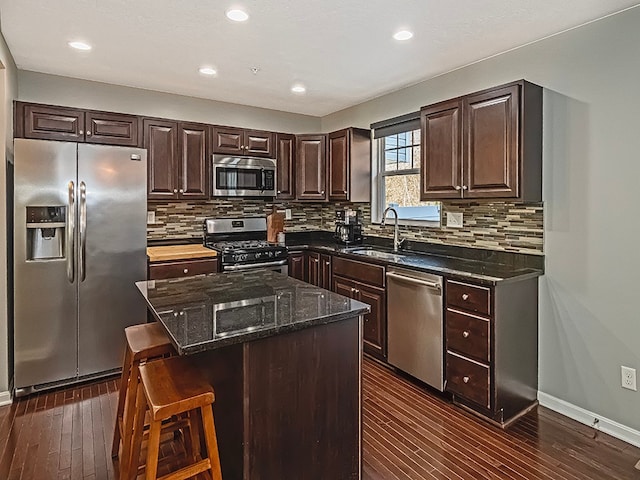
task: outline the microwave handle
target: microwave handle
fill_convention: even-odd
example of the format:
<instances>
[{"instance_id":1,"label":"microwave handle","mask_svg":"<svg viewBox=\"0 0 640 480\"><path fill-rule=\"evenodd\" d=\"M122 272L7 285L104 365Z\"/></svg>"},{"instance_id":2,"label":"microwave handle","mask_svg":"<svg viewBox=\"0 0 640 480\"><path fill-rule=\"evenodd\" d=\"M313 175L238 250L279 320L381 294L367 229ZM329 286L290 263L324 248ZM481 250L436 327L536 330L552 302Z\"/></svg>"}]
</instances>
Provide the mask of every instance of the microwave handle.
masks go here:
<instances>
[{"instance_id":1,"label":"microwave handle","mask_svg":"<svg viewBox=\"0 0 640 480\"><path fill-rule=\"evenodd\" d=\"M262 181L261 188L261 192L264 192L266 188L266 182L265 177L266 179L265 169L263 168L261 168L261 183Z\"/></svg>"}]
</instances>

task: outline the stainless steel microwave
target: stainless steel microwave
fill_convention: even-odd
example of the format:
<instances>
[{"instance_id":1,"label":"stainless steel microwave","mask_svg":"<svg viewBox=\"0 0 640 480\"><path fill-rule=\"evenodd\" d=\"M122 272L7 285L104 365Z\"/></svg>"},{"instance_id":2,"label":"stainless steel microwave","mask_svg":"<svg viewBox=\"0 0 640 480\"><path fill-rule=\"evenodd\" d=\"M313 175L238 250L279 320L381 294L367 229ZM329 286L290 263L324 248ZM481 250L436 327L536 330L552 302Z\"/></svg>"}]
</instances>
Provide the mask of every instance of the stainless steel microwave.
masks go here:
<instances>
[{"instance_id":1,"label":"stainless steel microwave","mask_svg":"<svg viewBox=\"0 0 640 480\"><path fill-rule=\"evenodd\" d=\"M276 193L276 160L265 158L239 157L224 155L213 155L212 182L212 196L274 197Z\"/></svg>"}]
</instances>

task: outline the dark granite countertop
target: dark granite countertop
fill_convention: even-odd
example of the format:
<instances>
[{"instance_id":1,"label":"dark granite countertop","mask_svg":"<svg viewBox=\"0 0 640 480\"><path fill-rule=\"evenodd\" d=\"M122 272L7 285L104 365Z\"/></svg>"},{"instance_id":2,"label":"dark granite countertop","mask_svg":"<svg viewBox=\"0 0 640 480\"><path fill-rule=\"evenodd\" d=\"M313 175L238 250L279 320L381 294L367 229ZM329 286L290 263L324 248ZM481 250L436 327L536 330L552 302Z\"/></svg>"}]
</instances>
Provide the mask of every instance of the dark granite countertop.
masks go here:
<instances>
[{"instance_id":1,"label":"dark granite countertop","mask_svg":"<svg viewBox=\"0 0 640 480\"><path fill-rule=\"evenodd\" d=\"M285 333L351 318L369 312L369 306L357 301L268 270L255 270L250 272L215 273L204 276L137 282L136 285L145 298L150 310L163 325L169 334L179 354L190 354Z\"/></svg>"},{"instance_id":2,"label":"dark granite countertop","mask_svg":"<svg viewBox=\"0 0 640 480\"><path fill-rule=\"evenodd\" d=\"M373 245L346 246L322 240L297 239L293 238L287 245L290 251L307 249L325 252L367 262L412 269L491 284L523 280L540 276L544 274L544 270L520 264L499 263L494 261L484 261L475 259L461 258L447 255L407 250L401 250L395 254L388 247ZM377 257L352 252L357 249L370 249L389 254L386 259Z\"/></svg>"}]
</instances>

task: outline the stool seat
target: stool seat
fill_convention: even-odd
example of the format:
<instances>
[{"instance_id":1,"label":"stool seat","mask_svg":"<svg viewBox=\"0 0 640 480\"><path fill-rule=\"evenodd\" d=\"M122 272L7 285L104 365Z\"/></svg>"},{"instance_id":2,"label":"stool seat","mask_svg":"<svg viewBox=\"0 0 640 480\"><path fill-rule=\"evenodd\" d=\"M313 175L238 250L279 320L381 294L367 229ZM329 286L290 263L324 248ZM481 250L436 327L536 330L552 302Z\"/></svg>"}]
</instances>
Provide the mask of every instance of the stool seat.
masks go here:
<instances>
[{"instance_id":1,"label":"stool seat","mask_svg":"<svg viewBox=\"0 0 640 480\"><path fill-rule=\"evenodd\" d=\"M162 356L173 350L170 340L166 333L165 329L158 322L130 326L125 329L125 334L128 347L132 356L133 361Z\"/></svg>"},{"instance_id":2,"label":"stool seat","mask_svg":"<svg viewBox=\"0 0 640 480\"><path fill-rule=\"evenodd\" d=\"M175 357L166 361L150 362L140 367L140 376L145 388L148 406L153 420L165 418L206 405L212 404L215 399L214 390L197 369L193 367L188 358L182 357Z\"/></svg>"}]
</instances>

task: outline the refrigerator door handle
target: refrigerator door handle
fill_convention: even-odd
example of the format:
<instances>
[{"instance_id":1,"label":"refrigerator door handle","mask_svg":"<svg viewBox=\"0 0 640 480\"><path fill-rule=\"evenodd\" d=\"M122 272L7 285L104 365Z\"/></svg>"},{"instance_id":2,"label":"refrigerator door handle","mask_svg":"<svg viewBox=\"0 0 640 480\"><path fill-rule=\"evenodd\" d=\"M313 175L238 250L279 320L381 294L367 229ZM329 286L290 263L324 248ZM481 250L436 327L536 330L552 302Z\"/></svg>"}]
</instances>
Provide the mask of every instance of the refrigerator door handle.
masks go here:
<instances>
[{"instance_id":1,"label":"refrigerator door handle","mask_svg":"<svg viewBox=\"0 0 640 480\"><path fill-rule=\"evenodd\" d=\"M86 277L86 239L87 217L86 192L86 184L82 180L79 185L80 193L80 216L79 220L80 224L79 229L80 240L79 251L79 279L82 283Z\"/></svg>"},{"instance_id":2,"label":"refrigerator door handle","mask_svg":"<svg viewBox=\"0 0 640 480\"><path fill-rule=\"evenodd\" d=\"M68 182L68 194L67 217L67 229L66 248L67 270L67 276L70 283L73 283L75 278L74 263L75 215L75 186L72 180Z\"/></svg>"}]
</instances>

